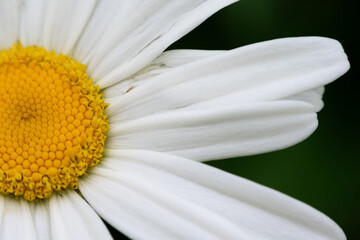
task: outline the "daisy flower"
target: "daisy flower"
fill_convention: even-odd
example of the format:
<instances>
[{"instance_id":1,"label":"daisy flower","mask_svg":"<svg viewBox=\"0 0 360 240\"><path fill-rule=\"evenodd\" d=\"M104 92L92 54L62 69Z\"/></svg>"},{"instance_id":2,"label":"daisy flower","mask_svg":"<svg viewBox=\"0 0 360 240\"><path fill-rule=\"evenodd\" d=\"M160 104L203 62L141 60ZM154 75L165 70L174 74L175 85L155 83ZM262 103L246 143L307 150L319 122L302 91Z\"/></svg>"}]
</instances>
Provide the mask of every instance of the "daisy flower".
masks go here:
<instances>
[{"instance_id":1,"label":"daisy flower","mask_svg":"<svg viewBox=\"0 0 360 240\"><path fill-rule=\"evenodd\" d=\"M332 220L309 206L276 191L201 163L204 161L256 154L281 149L300 142L311 134L317 126L317 112L324 106L321 98L325 85L339 77L348 70L349 64L340 44L335 40L318 37L284 38L255 44L228 51L175 50L163 52L168 46L193 29L216 11L234 2L234 0L139 1L91 0L11 0L0 0L0 239L112 239L101 218L132 239L345 239L344 233Z\"/></svg>"}]
</instances>

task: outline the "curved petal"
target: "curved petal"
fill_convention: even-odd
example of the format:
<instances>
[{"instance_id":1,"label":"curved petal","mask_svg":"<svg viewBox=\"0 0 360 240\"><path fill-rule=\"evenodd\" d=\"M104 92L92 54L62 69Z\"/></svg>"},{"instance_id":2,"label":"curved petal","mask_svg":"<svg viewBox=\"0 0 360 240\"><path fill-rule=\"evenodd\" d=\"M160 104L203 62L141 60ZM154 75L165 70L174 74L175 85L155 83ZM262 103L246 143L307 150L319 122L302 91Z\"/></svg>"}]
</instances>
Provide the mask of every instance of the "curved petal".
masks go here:
<instances>
[{"instance_id":1,"label":"curved petal","mask_svg":"<svg viewBox=\"0 0 360 240\"><path fill-rule=\"evenodd\" d=\"M153 61L146 67L132 76L108 88L104 89L104 94L105 98L111 98L125 94L152 79L156 76L160 75L172 70L177 67L210 57L225 53L227 51L211 50L212 51L204 50L171 50L163 53ZM322 100L322 96L324 92L324 86L322 86L317 88L302 92L292 96L287 97L286 99L305 101L315 105L316 111L320 111L323 108L324 104ZM198 104L191 105L191 107L199 105L209 107L219 104L232 105L236 105L239 101L233 98L236 97L241 98L241 93L239 93L235 96L228 95L205 101Z\"/></svg>"},{"instance_id":2,"label":"curved petal","mask_svg":"<svg viewBox=\"0 0 360 240\"><path fill-rule=\"evenodd\" d=\"M81 192L102 217L115 227L132 238L146 238L164 239L168 238L217 239L266 239L289 240L312 239L345 239L343 232L332 220L316 210L300 202L278 192L203 164L166 154L146 151L117 151L110 152L112 156L117 158L106 158L103 163L92 170L90 175L79 183Z\"/></svg>"},{"instance_id":3,"label":"curved petal","mask_svg":"<svg viewBox=\"0 0 360 240\"><path fill-rule=\"evenodd\" d=\"M99 2L89 23L85 29L78 43L74 53L75 58L88 65L88 71L95 82L103 88L107 87L116 83L135 73L147 65L171 44L194 28L215 12L236 0L184 0L180 1L156 0L147 1L133 0L123 1L105 0Z\"/></svg>"},{"instance_id":4,"label":"curved petal","mask_svg":"<svg viewBox=\"0 0 360 240\"><path fill-rule=\"evenodd\" d=\"M212 104L209 108L185 109L178 111L172 111L146 117L123 123L112 123L108 136L107 148L114 149L142 149L166 152L200 161L222 159L239 156L251 155L286 148L303 140L311 134L317 127L317 120L314 106L308 103L297 101L282 100L276 101L263 102L235 105L227 107L222 104Z\"/></svg>"},{"instance_id":5,"label":"curved petal","mask_svg":"<svg viewBox=\"0 0 360 240\"><path fill-rule=\"evenodd\" d=\"M112 239L106 227L99 217L89 205L76 193L72 190L68 190L63 196L57 195L52 196L49 201L50 213L50 223L52 239L57 240L70 239Z\"/></svg>"},{"instance_id":6,"label":"curved petal","mask_svg":"<svg viewBox=\"0 0 360 240\"><path fill-rule=\"evenodd\" d=\"M46 240L51 239L50 225L49 208L49 201L47 200L42 200L44 201L34 202L30 202L29 204L32 216L36 231L37 239L38 240Z\"/></svg>"},{"instance_id":7,"label":"curved petal","mask_svg":"<svg viewBox=\"0 0 360 240\"><path fill-rule=\"evenodd\" d=\"M209 109L218 108L219 106L226 107L231 106L246 105L255 103L258 101L252 102L245 102L242 104L243 97L240 91L235 93L215 98L204 101L197 103L181 108L181 110L194 110ZM282 100L293 100L297 101L306 102L314 106L314 112L318 112L323 108L324 104L322 100L322 96L326 87L323 86L302 92L279 99Z\"/></svg>"},{"instance_id":8,"label":"curved petal","mask_svg":"<svg viewBox=\"0 0 360 240\"><path fill-rule=\"evenodd\" d=\"M201 50L172 50L164 52L147 66L138 72L134 75L108 88L104 89L104 95L106 98L119 96L127 93L140 85L145 83L156 76L163 74L175 68L186 64L213 56L215 56L225 52L226 51L211 50L213 51Z\"/></svg>"},{"instance_id":9,"label":"curved petal","mask_svg":"<svg viewBox=\"0 0 360 240\"><path fill-rule=\"evenodd\" d=\"M303 101L307 102L311 104L315 107L315 111L318 112L324 107L324 102L323 104L322 97L324 93L326 87L322 86L308 91L302 92L288 97L285 99L292 100L296 100Z\"/></svg>"},{"instance_id":10,"label":"curved petal","mask_svg":"<svg viewBox=\"0 0 360 240\"><path fill-rule=\"evenodd\" d=\"M7 48L11 46L12 44L16 43L18 31L18 17L19 13L18 8L19 2L16 0L11 1L5 0L0 0L0 34L0 50L3 48Z\"/></svg>"},{"instance_id":11,"label":"curved petal","mask_svg":"<svg viewBox=\"0 0 360 240\"><path fill-rule=\"evenodd\" d=\"M281 99L322 86L336 79L348 70L349 64L341 46L337 41L331 39L316 37L305 37L303 38L286 38L254 44L220 54L188 64L183 65L165 73L157 76L124 95L105 99L111 104L108 108L108 113L112 121L133 119L172 109L180 108L211 99L226 96L236 99L239 104L249 102Z\"/></svg>"},{"instance_id":12,"label":"curved petal","mask_svg":"<svg viewBox=\"0 0 360 240\"><path fill-rule=\"evenodd\" d=\"M0 227L0 239L23 239L36 240L36 232L28 202L26 200L22 199L15 200L12 196L5 196L0 195L0 198L3 198L3 207L0 213L2 220Z\"/></svg>"}]
</instances>

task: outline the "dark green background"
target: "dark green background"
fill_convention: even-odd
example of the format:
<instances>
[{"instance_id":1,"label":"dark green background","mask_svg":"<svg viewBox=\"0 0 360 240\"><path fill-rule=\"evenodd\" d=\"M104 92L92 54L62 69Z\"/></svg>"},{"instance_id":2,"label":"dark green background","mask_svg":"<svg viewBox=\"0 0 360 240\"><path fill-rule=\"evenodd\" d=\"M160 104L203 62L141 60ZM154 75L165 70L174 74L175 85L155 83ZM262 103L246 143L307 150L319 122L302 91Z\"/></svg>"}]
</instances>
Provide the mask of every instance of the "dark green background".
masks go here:
<instances>
[{"instance_id":1,"label":"dark green background","mask_svg":"<svg viewBox=\"0 0 360 240\"><path fill-rule=\"evenodd\" d=\"M335 82L327 86L324 97L325 107L318 115L319 121L319 127L313 135L303 142L293 147L272 153L248 157L210 162L209 164L248 179L280 191L300 200L320 210L339 224L346 234L349 240L355 240L360 239L360 196L359 191L360 187L359 140L358 91L355 87L358 75L359 56L355 56L360 39L355 35L359 34L359 20L355 12L355 6L348 1L332 0L243 0L218 12L189 34L170 47L172 49L231 49L257 42L284 37L303 36L323 36L336 39L341 42L350 59L351 67L350 71ZM116 238L125 238L115 231L111 231Z\"/></svg>"}]
</instances>

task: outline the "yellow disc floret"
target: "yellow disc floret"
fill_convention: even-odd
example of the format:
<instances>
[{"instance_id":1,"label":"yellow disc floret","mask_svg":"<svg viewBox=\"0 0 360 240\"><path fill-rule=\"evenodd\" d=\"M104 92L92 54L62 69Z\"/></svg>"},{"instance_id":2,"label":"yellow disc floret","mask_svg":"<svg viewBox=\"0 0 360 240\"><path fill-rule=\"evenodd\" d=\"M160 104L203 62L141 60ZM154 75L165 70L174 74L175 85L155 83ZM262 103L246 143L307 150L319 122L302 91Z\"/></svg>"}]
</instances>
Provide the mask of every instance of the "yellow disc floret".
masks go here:
<instances>
[{"instance_id":1,"label":"yellow disc floret","mask_svg":"<svg viewBox=\"0 0 360 240\"><path fill-rule=\"evenodd\" d=\"M102 97L98 86L94 85L85 72L86 66L65 55L56 55L54 51L48 51L37 46L23 47L19 43L8 50L0 50L0 193L23 197L30 201L49 197L54 192L62 192L67 188L77 189L78 177L84 175L88 167L96 165L102 158L106 136L109 126L104 111L107 105Z\"/></svg>"}]
</instances>

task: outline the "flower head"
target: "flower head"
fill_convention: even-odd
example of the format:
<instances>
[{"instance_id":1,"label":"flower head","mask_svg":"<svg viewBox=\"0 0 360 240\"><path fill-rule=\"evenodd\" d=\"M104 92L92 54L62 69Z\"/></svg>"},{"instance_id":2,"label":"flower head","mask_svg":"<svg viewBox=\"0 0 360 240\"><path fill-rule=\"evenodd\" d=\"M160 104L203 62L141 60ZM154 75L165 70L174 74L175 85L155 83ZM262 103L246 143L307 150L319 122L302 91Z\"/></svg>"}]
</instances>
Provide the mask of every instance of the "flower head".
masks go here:
<instances>
[{"instance_id":1,"label":"flower head","mask_svg":"<svg viewBox=\"0 0 360 240\"><path fill-rule=\"evenodd\" d=\"M0 188L0 193L14 195L15 197L22 196L29 201L47 198L55 191L60 192L68 187L78 189L78 178L84 175L88 167L95 166L102 158L106 136L109 126L104 112L107 105L102 97L99 88L94 86L91 80L85 72L86 67L67 56L57 55L53 52L48 52L42 48L32 46L24 48L20 45L14 45L9 51L3 50L0 54L2 87L0 99L2 104L0 122L2 123L0 132L2 132L0 172L1 179Z\"/></svg>"},{"instance_id":2,"label":"flower head","mask_svg":"<svg viewBox=\"0 0 360 240\"><path fill-rule=\"evenodd\" d=\"M306 205L275 191L200 163L202 161L255 154L284 148L303 140L313 132L317 125L316 112L322 108L323 86L345 73L349 67L346 55L338 41L320 37L280 39L251 45L229 51L176 50L162 52L172 43L199 24L213 13L234 1L115 1L111 0L55 1L0 1L0 134L0 239L105 239L111 237L99 216L131 238L146 239L192 238L201 239L345 239L344 233L332 220Z\"/></svg>"}]
</instances>

